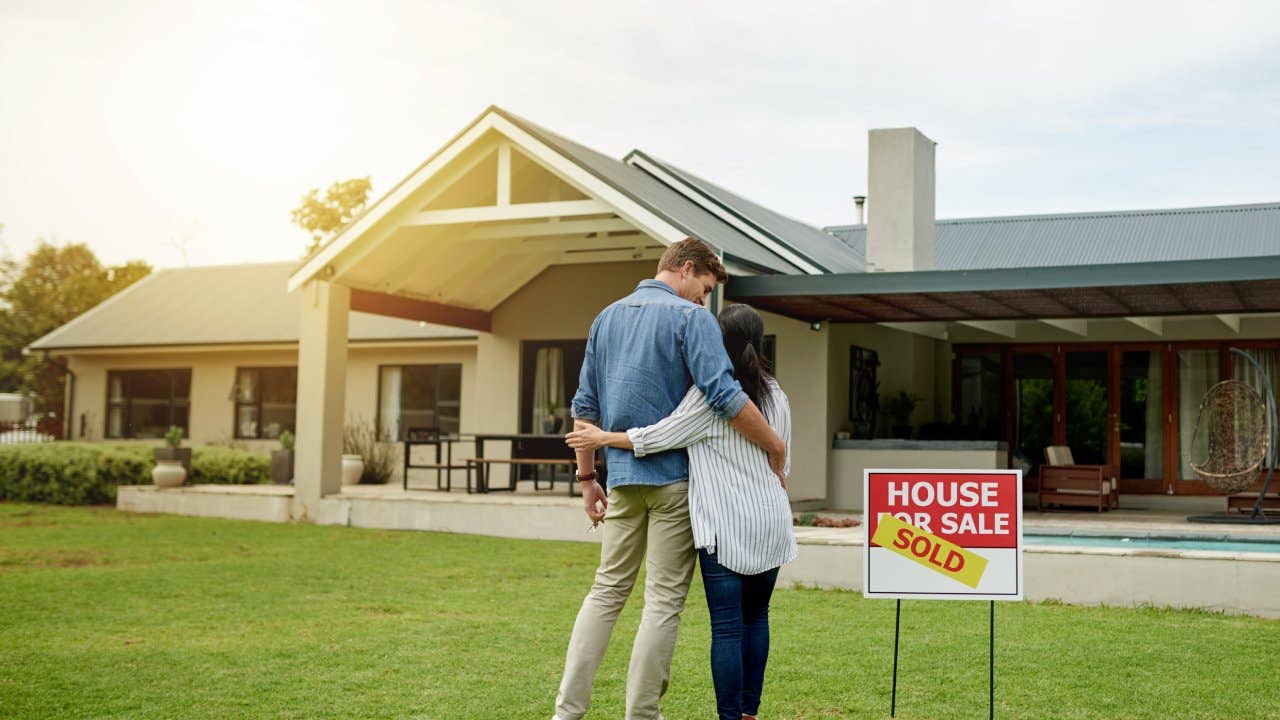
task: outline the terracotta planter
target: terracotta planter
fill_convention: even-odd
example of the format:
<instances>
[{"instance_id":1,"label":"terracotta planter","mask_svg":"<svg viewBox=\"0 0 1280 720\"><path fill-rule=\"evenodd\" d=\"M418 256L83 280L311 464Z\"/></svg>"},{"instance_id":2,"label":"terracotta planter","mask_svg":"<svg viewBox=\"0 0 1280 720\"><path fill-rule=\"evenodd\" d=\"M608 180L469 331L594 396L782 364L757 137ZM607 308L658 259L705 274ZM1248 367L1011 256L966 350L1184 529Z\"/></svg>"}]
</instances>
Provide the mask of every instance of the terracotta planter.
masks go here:
<instances>
[{"instance_id":1,"label":"terracotta planter","mask_svg":"<svg viewBox=\"0 0 1280 720\"><path fill-rule=\"evenodd\" d=\"M185 481L187 474L180 460L158 460L152 471L153 483L157 488L169 488L181 486Z\"/></svg>"},{"instance_id":2,"label":"terracotta planter","mask_svg":"<svg viewBox=\"0 0 1280 720\"><path fill-rule=\"evenodd\" d=\"M360 455L356 454L344 454L342 457L342 482L344 486L349 485L358 485L364 469L364 464Z\"/></svg>"}]
</instances>

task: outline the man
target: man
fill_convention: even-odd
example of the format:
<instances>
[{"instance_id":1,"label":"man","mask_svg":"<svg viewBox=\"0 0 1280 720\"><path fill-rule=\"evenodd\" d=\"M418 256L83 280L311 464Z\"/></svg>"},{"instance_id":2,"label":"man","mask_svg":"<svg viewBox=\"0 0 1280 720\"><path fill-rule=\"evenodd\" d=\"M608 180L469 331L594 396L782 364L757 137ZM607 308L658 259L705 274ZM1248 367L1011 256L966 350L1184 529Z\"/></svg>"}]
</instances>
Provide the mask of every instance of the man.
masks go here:
<instances>
[{"instance_id":1,"label":"man","mask_svg":"<svg viewBox=\"0 0 1280 720\"><path fill-rule=\"evenodd\" d=\"M660 719L659 702L667 688L678 627L695 562L687 498L688 459L683 450L638 458L628 451L606 447L608 493L595 482L593 452L579 452L576 459L586 512L594 527L603 521L601 563L574 625L556 705L556 720L580 720L588 710L592 684L617 618L633 588L642 561L647 557L644 611L632 652L626 687L626 720ZM715 412L730 420L734 428L766 452L780 479L787 448L735 380L716 319L702 306L706 298L728 275L713 249L692 237L669 247L661 258L655 279L642 281L633 293L604 309L591 326L578 391L571 404L575 419L600 425L606 431L651 425L673 412L692 384L698 386Z\"/></svg>"}]
</instances>

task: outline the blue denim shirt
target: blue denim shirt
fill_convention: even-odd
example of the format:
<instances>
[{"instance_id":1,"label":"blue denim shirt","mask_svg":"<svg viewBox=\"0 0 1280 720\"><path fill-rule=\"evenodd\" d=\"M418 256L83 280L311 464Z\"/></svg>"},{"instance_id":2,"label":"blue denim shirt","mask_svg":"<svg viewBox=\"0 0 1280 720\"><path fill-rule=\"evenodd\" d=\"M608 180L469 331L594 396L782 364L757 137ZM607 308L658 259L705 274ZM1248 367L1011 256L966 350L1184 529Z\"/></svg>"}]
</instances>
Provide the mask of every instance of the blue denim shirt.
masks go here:
<instances>
[{"instance_id":1,"label":"blue denim shirt","mask_svg":"<svg viewBox=\"0 0 1280 720\"><path fill-rule=\"evenodd\" d=\"M715 413L731 420L749 400L733 374L718 323L708 309L678 297L670 285L658 280L643 280L632 294L610 305L599 314L591 327L577 392L572 403L573 417L598 423L604 430L619 431L651 425L671 414L692 385L697 384ZM630 450L605 448L609 487L625 485L664 485L688 479L688 460L684 449L636 458Z\"/></svg>"}]
</instances>

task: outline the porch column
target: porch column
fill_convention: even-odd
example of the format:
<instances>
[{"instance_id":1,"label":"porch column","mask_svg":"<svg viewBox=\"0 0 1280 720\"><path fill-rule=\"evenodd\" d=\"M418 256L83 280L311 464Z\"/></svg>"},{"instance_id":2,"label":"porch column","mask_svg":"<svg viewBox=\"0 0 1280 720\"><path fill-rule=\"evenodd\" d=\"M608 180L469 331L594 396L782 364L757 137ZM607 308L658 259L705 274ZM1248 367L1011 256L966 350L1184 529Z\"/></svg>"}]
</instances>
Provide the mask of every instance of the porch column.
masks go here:
<instances>
[{"instance_id":1,"label":"porch column","mask_svg":"<svg viewBox=\"0 0 1280 720\"><path fill-rule=\"evenodd\" d=\"M293 515L294 519L314 521L317 517L319 500L326 495L339 492L341 487L341 460L345 407L348 331L350 292L346 286L313 279L301 288L302 297L298 354L297 421Z\"/></svg>"}]
</instances>

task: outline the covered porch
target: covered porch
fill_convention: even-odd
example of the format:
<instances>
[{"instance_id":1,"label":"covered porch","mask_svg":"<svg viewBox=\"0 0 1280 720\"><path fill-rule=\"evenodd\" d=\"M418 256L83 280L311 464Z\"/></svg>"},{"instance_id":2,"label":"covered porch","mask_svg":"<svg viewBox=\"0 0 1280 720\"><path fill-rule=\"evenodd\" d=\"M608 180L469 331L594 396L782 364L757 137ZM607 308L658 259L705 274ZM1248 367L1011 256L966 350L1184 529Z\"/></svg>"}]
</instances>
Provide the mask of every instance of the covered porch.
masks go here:
<instances>
[{"instance_id":1,"label":"covered porch","mask_svg":"<svg viewBox=\"0 0 1280 720\"><path fill-rule=\"evenodd\" d=\"M929 449L966 449L968 453L1005 453L1009 466L1023 468L1027 493L1032 493L1047 445L1068 445L1078 464L1106 464L1117 468L1122 507L1149 508L1152 495L1207 496L1215 492L1198 479L1186 462L1202 394L1218 381L1237 377L1262 391L1262 379L1251 365L1228 352L1233 346L1248 351L1275 385L1280 338L1280 256L1060 267L864 273L805 278L773 277L734 278L728 286L729 299L829 327L833 434L858 430L850 424L866 412L864 367L874 361L880 400L906 391L920 400L910 418L910 441L856 439L896 437L882 411L877 425L833 441L828 504L839 509L860 507L860 459L871 446L889 445L928 456ZM1213 498L1214 512L1221 512L1222 499Z\"/></svg>"},{"instance_id":2,"label":"covered porch","mask_svg":"<svg viewBox=\"0 0 1280 720\"><path fill-rule=\"evenodd\" d=\"M613 160L496 108L491 108L293 272L288 288L303 295L298 363L297 443L292 517L316 521L326 498L341 493L340 467L345 409L347 313L354 310L470 329L478 333L474 366L462 367L462 398L452 417L438 416L417 429L462 435L546 435L546 452L570 453L550 436L565 426L591 321L604 306L631 291L640 280L651 277L664 247L694 234L718 249L731 273L794 270L801 261L785 248L770 248L722 217L657 178L657 165L643 170L641 159ZM785 371L797 379L793 397L803 402L796 422L813 429L796 435L798 447L811 449L797 464L793 494L820 501L826 486L825 389L799 387L801 377L826 374L825 338L800 321L771 315L769 332L790 356Z\"/></svg>"}]
</instances>

